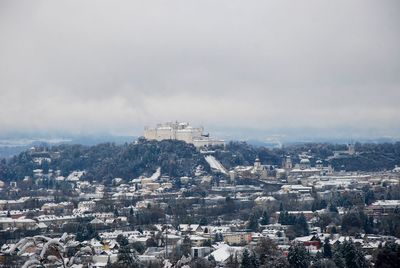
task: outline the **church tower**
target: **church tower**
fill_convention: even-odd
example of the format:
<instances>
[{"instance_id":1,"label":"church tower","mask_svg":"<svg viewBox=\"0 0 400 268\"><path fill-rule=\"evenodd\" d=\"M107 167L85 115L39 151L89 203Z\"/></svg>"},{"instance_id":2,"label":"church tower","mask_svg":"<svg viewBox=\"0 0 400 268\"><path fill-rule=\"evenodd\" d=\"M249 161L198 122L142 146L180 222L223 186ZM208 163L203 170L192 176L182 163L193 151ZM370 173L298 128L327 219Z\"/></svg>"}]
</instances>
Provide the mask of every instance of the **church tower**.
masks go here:
<instances>
[{"instance_id":1,"label":"church tower","mask_svg":"<svg viewBox=\"0 0 400 268\"><path fill-rule=\"evenodd\" d=\"M291 170L293 167L292 161L290 156L288 155L284 158L283 167L286 170Z\"/></svg>"}]
</instances>

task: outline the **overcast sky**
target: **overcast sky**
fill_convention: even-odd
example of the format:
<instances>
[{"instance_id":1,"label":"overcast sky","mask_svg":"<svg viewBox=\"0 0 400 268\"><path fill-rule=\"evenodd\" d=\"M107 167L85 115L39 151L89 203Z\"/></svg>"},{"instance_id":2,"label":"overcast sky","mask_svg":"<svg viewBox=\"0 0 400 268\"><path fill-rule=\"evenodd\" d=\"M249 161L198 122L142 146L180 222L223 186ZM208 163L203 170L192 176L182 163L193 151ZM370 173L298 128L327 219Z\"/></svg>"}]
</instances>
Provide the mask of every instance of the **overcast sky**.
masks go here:
<instances>
[{"instance_id":1,"label":"overcast sky","mask_svg":"<svg viewBox=\"0 0 400 268\"><path fill-rule=\"evenodd\" d=\"M273 133L318 130L333 136L342 134L342 130L350 128L362 135L400 135L400 1L388 1L337 1L287 1L183 0L147 1L11 1L2 0L0 7L0 133L37 131L93 134L98 133L129 134L138 135L144 126L171 120L187 121L210 128L222 135L235 130L250 130L260 136Z\"/></svg>"}]
</instances>

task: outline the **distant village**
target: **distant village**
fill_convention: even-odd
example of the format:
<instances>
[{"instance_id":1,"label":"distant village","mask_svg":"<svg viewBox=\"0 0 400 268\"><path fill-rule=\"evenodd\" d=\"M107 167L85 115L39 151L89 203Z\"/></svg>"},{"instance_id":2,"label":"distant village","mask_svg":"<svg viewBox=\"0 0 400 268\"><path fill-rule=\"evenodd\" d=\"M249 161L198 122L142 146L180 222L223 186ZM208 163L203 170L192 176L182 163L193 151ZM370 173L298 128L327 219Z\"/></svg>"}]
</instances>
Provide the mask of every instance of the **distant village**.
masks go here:
<instances>
[{"instance_id":1,"label":"distant village","mask_svg":"<svg viewBox=\"0 0 400 268\"><path fill-rule=\"evenodd\" d=\"M226 142L203 133L203 127L192 127L187 123L171 122L144 129L144 138L148 140L181 140L194 145L203 156L207 167L199 165L193 171L193 175L176 178L169 177L160 167L150 176L144 174L130 179L113 178L111 187L104 185L98 180L85 180L85 170L76 170L64 177L59 170L32 169L33 176L8 182L0 180L0 267L223 267L241 267L249 261L249 267L277 267L275 262L282 261L281 267L308 267L324 259L335 263L335 259L326 252L350 241L363 255L366 263L374 264L378 250L388 243L400 244L400 199L400 167L394 166L392 170L377 172L349 172L345 170L336 170L307 150L299 155L282 155L282 165L273 165L262 163L259 158L254 159L254 164L247 166L238 165L231 169L226 168L215 155L213 148L217 146L224 147ZM43 153L42 148L33 147L28 152L34 156L33 166L53 161L53 157ZM336 152L329 158L341 158L358 154L351 143L346 150ZM302 250L308 266L293 266L293 256ZM272 247L274 259L265 260L260 253L268 247ZM29 185L41 185L39 190L31 191Z\"/></svg>"}]
</instances>

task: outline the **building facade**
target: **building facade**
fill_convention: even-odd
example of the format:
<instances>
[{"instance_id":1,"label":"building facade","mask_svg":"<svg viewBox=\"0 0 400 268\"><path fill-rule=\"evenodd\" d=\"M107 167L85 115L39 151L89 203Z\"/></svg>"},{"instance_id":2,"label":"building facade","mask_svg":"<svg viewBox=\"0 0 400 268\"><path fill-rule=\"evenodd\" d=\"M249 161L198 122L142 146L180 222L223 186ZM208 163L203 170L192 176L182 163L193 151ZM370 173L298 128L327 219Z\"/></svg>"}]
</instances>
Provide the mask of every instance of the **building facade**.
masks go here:
<instances>
[{"instance_id":1,"label":"building facade","mask_svg":"<svg viewBox=\"0 0 400 268\"><path fill-rule=\"evenodd\" d=\"M144 131L144 137L149 140L159 140L157 141L166 140L181 140L191 144L198 148L203 147L218 145L224 145L224 141L216 139L210 138L208 134L203 134L203 127L193 127L188 124L190 123L176 122L166 122L168 123L157 124L155 128L146 127Z\"/></svg>"}]
</instances>

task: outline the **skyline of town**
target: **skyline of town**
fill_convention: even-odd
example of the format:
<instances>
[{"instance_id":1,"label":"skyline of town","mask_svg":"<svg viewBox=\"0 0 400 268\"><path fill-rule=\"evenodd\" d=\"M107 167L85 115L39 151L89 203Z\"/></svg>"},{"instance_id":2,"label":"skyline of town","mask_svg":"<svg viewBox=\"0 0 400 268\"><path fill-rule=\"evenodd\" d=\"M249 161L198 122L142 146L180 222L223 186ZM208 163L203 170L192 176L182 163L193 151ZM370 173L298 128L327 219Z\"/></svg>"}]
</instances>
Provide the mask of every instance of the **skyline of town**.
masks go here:
<instances>
[{"instance_id":1,"label":"skyline of town","mask_svg":"<svg viewBox=\"0 0 400 268\"><path fill-rule=\"evenodd\" d=\"M400 261L400 0L217 0L56 0L0 0L0 268L399 268Z\"/></svg>"}]
</instances>

